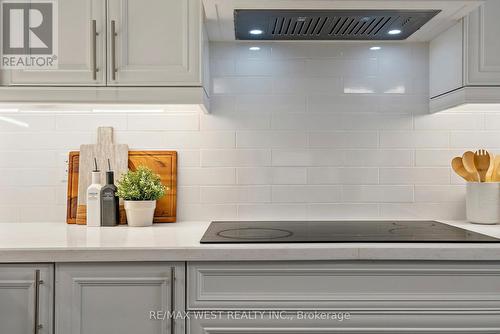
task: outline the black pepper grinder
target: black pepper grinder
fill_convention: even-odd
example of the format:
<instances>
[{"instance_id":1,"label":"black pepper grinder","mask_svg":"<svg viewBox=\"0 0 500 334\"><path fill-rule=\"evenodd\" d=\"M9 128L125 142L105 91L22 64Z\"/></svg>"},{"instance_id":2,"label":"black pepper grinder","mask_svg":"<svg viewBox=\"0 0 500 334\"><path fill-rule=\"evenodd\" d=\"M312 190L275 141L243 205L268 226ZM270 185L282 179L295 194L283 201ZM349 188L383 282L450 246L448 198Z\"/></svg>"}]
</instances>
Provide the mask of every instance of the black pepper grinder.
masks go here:
<instances>
[{"instance_id":1,"label":"black pepper grinder","mask_svg":"<svg viewBox=\"0 0 500 334\"><path fill-rule=\"evenodd\" d=\"M119 200L116 194L117 188L114 184L114 173L111 169L110 162L108 158L108 170L106 173L106 183L101 189L101 226L114 226L118 225L119 221Z\"/></svg>"}]
</instances>

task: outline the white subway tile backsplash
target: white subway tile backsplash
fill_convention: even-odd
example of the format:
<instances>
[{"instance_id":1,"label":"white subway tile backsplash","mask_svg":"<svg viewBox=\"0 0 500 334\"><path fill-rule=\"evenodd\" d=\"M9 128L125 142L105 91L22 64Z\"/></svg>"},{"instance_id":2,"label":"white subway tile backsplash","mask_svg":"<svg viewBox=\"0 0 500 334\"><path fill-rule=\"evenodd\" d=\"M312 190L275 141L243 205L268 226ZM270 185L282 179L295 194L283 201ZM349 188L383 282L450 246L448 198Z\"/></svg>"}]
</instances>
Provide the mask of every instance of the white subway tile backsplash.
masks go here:
<instances>
[{"instance_id":1,"label":"white subway tile backsplash","mask_svg":"<svg viewBox=\"0 0 500 334\"><path fill-rule=\"evenodd\" d=\"M236 144L237 148L282 148L307 147L307 133L294 131L253 131L239 131L236 135Z\"/></svg>"},{"instance_id":2,"label":"white subway tile backsplash","mask_svg":"<svg viewBox=\"0 0 500 334\"><path fill-rule=\"evenodd\" d=\"M416 155L415 159L417 167L447 167L451 166L451 160L456 156L462 156L463 152L462 150L433 149L419 149L415 151Z\"/></svg>"},{"instance_id":3,"label":"white subway tile backsplash","mask_svg":"<svg viewBox=\"0 0 500 334\"><path fill-rule=\"evenodd\" d=\"M242 167L271 166L271 150L253 150L249 149L247 150L201 150L201 165L204 167L229 167L233 166L238 167Z\"/></svg>"},{"instance_id":4,"label":"white subway tile backsplash","mask_svg":"<svg viewBox=\"0 0 500 334\"><path fill-rule=\"evenodd\" d=\"M274 185L272 188L272 202L277 203L324 203L339 202L341 199L341 186L313 185L284 185L280 186Z\"/></svg>"},{"instance_id":5,"label":"white subway tile backsplash","mask_svg":"<svg viewBox=\"0 0 500 334\"><path fill-rule=\"evenodd\" d=\"M365 149L359 150L345 150L345 166L370 167L408 167L413 165L413 150L394 149L390 150L386 149L373 149L369 150Z\"/></svg>"},{"instance_id":6,"label":"white subway tile backsplash","mask_svg":"<svg viewBox=\"0 0 500 334\"><path fill-rule=\"evenodd\" d=\"M40 168L36 169L28 168L19 168L11 169L9 168L0 170L0 188L3 192L4 187L24 187L51 186L57 185L60 179L57 168Z\"/></svg>"},{"instance_id":7,"label":"white subway tile backsplash","mask_svg":"<svg viewBox=\"0 0 500 334\"><path fill-rule=\"evenodd\" d=\"M342 132L311 132L309 135L309 146L312 148L378 148L378 132L364 132L344 131Z\"/></svg>"},{"instance_id":8,"label":"white subway tile backsplash","mask_svg":"<svg viewBox=\"0 0 500 334\"><path fill-rule=\"evenodd\" d=\"M4 207L0 206L0 223L12 223L19 222L19 211L18 207L14 206L8 206Z\"/></svg>"},{"instance_id":9,"label":"white subway tile backsplash","mask_svg":"<svg viewBox=\"0 0 500 334\"><path fill-rule=\"evenodd\" d=\"M293 167L275 167L271 168L237 168L237 183L241 185L254 185L277 184L307 184L307 174L305 168Z\"/></svg>"},{"instance_id":10,"label":"white subway tile backsplash","mask_svg":"<svg viewBox=\"0 0 500 334\"><path fill-rule=\"evenodd\" d=\"M260 76L273 76L286 77L291 76L300 78L304 76L305 72L305 60L297 59L282 59L278 60L260 59L241 59L236 62L236 75L245 77Z\"/></svg>"},{"instance_id":11,"label":"white subway tile backsplash","mask_svg":"<svg viewBox=\"0 0 500 334\"><path fill-rule=\"evenodd\" d=\"M21 115L17 113L0 113L0 132L28 132L49 131L53 131L55 128L55 119L54 115Z\"/></svg>"},{"instance_id":12,"label":"white subway tile backsplash","mask_svg":"<svg viewBox=\"0 0 500 334\"><path fill-rule=\"evenodd\" d=\"M66 205L61 205L39 206L35 204L31 204L33 205L23 207L19 212L19 222L53 222L64 221L66 217ZM39 213L43 212L43 214Z\"/></svg>"},{"instance_id":13,"label":"white subway tile backsplash","mask_svg":"<svg viewBox=\"0 0 500 334\"><path fill-rule=\"evenodd\" d=\"M99 127L112 127L116 130L127 130L127 115L123 114L119 115L113 114L106 115L84 114L57 114L55 117L56 130L61 131L91 131ZM143 120L147 118L142 116Z\"/></svg>"},{"instance_id":14,"label":"white subway tile backsplash","mask_svg":"<svg viewBox=\"0 0 500 334\"><path fill-rule=\"evenodd\" d=\"M439 131L447 130L478 130L483 129L484 122L484 118L483 114L477 113L455 113L457 114L449 113L435 113L437 114L421 115L415 116L415 130L441 130Z\"/></svg>"},{"instance_id":15,"label":"white subway tile backsplash","mask_svg":"<svg viewBox=\"0 0 500 334\"><path fill-rule=\"evenodd\" d=\"M347 76L357 75L368 76L376 75L378 70L378 64L377 59L373 58L367 59L358 59L336 58L315 58L306 60L306 75L311 76Z\"/></svg>"},{"instance_id":16,"label":"white subway tile backsplash","mask_svg":"<svg viewBox=\"0 0 500 334\"><path fill-rule=\"evenodd\" d=\"M181 186L177 188L177 199L178 203L187 204L199 204L201 199L200 196L200 186Z\"/></svg>"},{"instance_id":17,"label":"white subway tile backsplash","mask_svg":"<svg viewBox=\"0 0 500 334\"><path fill-rule=\"evenodd\" d=\"M349 186L344 184L342 192L342 200L345 202L361 203L368 202L376 203L405 202L413 202L413 195L414 191L413 186L398 186L376 185L353 185Z\"/></svg>"},{"instance_id":18,"label":"white subway tile backsplash","mask_svg":"<svg viewBox=\"0 0 500 334\"><path fill-rule=\"evenodd\" d=\"M324 167L313 167L307 169L307 175L308 183L313 184L378 184L378 168L346 168Z\"/></svg>"},{"instance_id":19,"label":"white subway tile backsplash","mask_svg":"<svg viewBox=\"0 0 500 334\"><path fill-rule=\"evenodd\" d=\"M267 94L272 91L273 82L271 77L214 77L212 83L212 85L214 94Z\"/></svg>"},{"instance_id":20,"label":"white subway tile backsplash","mask_svg":"<svg viewBox=\"0 0 500 334\"><path fill-rule=\"evenodd\" d=\"M235 184L236 179L235 168L185 168L178 171L178 182L179 186L204 185L218 185Z\"/></svg>"},{"instance_id":21,"label":"white subway tile backsplash","mask_svg":"<svg viewBox=\"0 0 500 334\"><path fill-rule=\"evenodd\" d=\"M0 168L14 168L25 167L28 165L34 168L47 167L58 167L58 151L42 150L38 151L4 151L0 152Z\"/></svg>"},{"instance_id":22,"label":"white subway tile backsplash","mask_svg":"<svg viewBox=\"0 0 500 334\"><path fill-rule=\"evenodd\" d=\"M313 113L332 113L339 112L343 113L366 112L375 112L379 111L379 103L380 97L370 94L355 94L333 95L314 94L314 95L307 95L307 111Z\"/></svg>"},{"instance_id":23,"label":"white subway tile backsplash","mask_svg":"<svg viewBox=\"0 0 500 334\"><path fill-rule=\"evenodd\" d=\"M450 168L418 168L380 168L380 184L437 184L446 185L450 183Z\"/></svg>"},{"instance_id":24,"label":"white subway tile backsplash","mask_svg":"<svg viewBox=\"0 0 500 334\"><path fill-rule=\"evenodd\" d=\"M60 132L16 133L0 132L0 151L47 150L78 150L81 144L92 143L96 141L93 134L89 132Z\"/></svg>"},{"instance_id":25,"label":"white subway tile backsplash","mask_svg":"<svg viewBox=\"0 0 500 334\"><path fill-rule=\"evenodd\" d=\"M430 186L422 185L415 185L415 202L431 203L454 202L460 202L465 205L465 186L461 185L438 186L428 185Z\"/></svg>"},{"instance_id":26,"label":"white subway tile backsplash","mask_svg":"<svg viewBox=\"0 0 500 334\"><path fill-rule=\"evenodd\" d=\"M201 163L200 162L200 151L198 150L183 150L177 152L178 154L178 166L181 167L200 167Z\"/></svg>"},{"instance_id":27,"label":"white subway tile backsplash","mask_svg":"<svg viewBox=\"0 0 500 334\"><path fill-rule=\"evenodd\" d=\"M345 152L341 150L311 149L276 149L272 151L272 164L275 166L342 166L345 160Z\"/></svg>"},{"instance_id":28,"label":"white subway tile backsplash","mask_svg":"<svg viewBox=\"0 0 500 334\"><path fill-rule=\"evenodd\" d=\"M201 203L217 203L221 204L230 203L262 203L271 202L271 186L201 186Z\"/></svg>"},{"instance_id":29,"label":"white subway tile backsplash","mask_svg":"<svg viewBox=\"0 0 500 334\"><path fill-rule=\"evenodd\" d=\"M488 149L488 150L500 148L500 131L495 132L489 131L480 131L472 132L468 131L466 132L452 132L450 140L451 144L451 147L456 148L470 149L474 151L481 148Z\"/></svg>"},{"instance_id":30,"label":"white subway tile backsplash","mask_svg":"<svg viewBox=\"0 0 500 334\"><path fill-rule=\"evenodd\" d=\"M153 115L145 117L140 114L128 115L128 129L134 131L195 131L199 130L199 114L195 113L187 113L183 114Z\"/></svg>"},{"instance_id":31,"label":"white subway tile backsplash","mask_svg":"<svg viewBox=\"0 0 500 334\"><path fill-rule=\"evenodd\" d=\"M241 95L237 96L235 104L235 110L239 112L244 112L250 114L262 113L266 112L271 113L291 113L306 112L306 100L305 96L298 94L289 95L275 94L273 95ZM286 80L290 82L294 80Z\"/></svg>"},{"instance_id":32,"label":"white subway tile backsplash","mask_svg":"<svg viewBox=\"0 0 500 334\"><path fill-rule=\"evenodd\" d=\"M485 129L488 130L500 130L500 107L497 113L487 113L484 115L485 121Z\"/></svg>"},{"instance_id":33,"label":"white subway tile backsplash","mask_svg":"<svg viewBox=\"0 0 500 334\"><path fill-rule=\"evenodd\" d=\"M463 203L459 202L452 202L448 203L415 203L389 204L380 204L380 215L382 218L393 219L428 219L457 220L464 219L465 215L465 207Z\"/></svg>"},{"instance_id":34,"label":"white subway tile backsplash","mask_svg":"<svg viewBox=\"0 0 500 334\"><path fill-rule=\"evenodd\" d=\"M228 220L237 219L238 215L237 213L238 211L237 205L233 204L189 204L179 203L177 210L177 219L180 221L185 221L189 220L194 221Z\"/></svg>"},{"instance_id":35,"label":"white subway tile backsplash","mask_svg":"<svg viewBox=\"0 0 500 334\"><path fill-rule=\"evenodd\" d=\"M238 206L238 218L244 220L286 220L302 220L307 219L307 205L303 204L243 204Z\"/></svg>"},{"instance_id":36,"label":"white subway tile backsplash","mask_svg":"<svg viewBox=\"0 0 500 334\"><path fill-rule=\"evenodd\" d=\"M312 220L324 220L347 219L375 219L379 214L378 204L354 204L335 203L331 204L308 204L308 217Z\"/></svg>"},{"instance_id":37,"label":"white subway tile backsplash","mask_svg":"<svg viewBox=\"0 0 500 334\"><path fill-rule=\"evenodd\" d=\"M342 93L341 77L315 77L285 78L279 77L273 79L273 92L276 94L296 94L300 95L311 94L338 94Z\"/></svg>"},{"instance_id":38,"label":"white subway tile backsplash","mask_svg":"<svg viewBox=\"0 0 500 334\"><path fill-rule=\"evenodd\" d=\"M414 131L384 131L380 133L380 146L383 148L449 148L449 134L446 132L415 131Z\"/></svg>"},{"instance_id":39,"label":"white subway tile backsplash","mask_svg":"<svg viewBox=\"0 0 500 334\"><path fill-rule=\"evenodd\" d=\"M178 220L278 219L307 220L392 218L397 219L464 219L465 182L450 171L451 157L461 155L465 149L485 148L500 154L500 111L487 113L428 113L428 43L390 43L373 52L364 43L272 43L254 42L262 49L250 52L248 43L211 43L211 115L174 109L164 113L92 112L45 112L39 113L5 112L0 115L0 222L64 221L66 200L65 163L69 150L78 150L81 144L95 143L97 126L114 126L116 143L127 143L131 149L178 150ZM36 203L27 210L26 201Z\"/></svg>"},{"instance_id":40,"label":"white subway tile backsplash","mask_svg":"<svg viewBox=\"0 0 500 334\"><path fill-rule=\"evenodd\" d=\"M209 115L201 115L201 130L251 130L270 129L271 115L268 113L261 113L259 109L257 112L251 113L219 113L215 112Z\"/></svg>"}]
</instances>

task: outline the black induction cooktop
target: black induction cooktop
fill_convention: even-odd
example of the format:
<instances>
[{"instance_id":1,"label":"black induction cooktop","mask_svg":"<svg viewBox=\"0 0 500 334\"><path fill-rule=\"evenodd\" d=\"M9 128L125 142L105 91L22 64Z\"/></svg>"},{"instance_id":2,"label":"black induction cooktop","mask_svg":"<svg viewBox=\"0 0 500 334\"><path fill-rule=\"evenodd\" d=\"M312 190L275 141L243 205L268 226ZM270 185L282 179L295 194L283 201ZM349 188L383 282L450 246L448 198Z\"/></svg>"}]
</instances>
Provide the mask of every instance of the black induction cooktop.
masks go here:
<instances>
[{"instance_id":1,"label":"black induction cooktop","mask_svg":"<svg viewBox=\"0 0 500 334\"><path fill-rule=\"evenodd\" d=\"M472 242L478 243L495 242L500 242L500 239L434 221L228 221L220 222L216 221L211 223L200 242L205 243L335 243L358 242L411 243L426 242L434 243L441 242L461 243Z\"/></svg>"}]
</instances>

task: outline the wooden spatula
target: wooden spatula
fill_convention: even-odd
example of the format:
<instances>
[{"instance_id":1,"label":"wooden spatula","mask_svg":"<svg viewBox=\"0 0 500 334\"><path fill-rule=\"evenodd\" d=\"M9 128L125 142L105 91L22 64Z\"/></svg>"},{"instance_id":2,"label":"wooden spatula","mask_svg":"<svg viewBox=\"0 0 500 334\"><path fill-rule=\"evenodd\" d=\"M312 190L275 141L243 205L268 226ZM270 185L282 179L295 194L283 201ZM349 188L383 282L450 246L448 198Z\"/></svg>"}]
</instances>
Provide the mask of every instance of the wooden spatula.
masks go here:
<instances>
[{"instance_id":1,"label":"wooden spatula","mask_svg":"<svg viewBox=\"0 0 500 334\"><path fill-rule=\"evenodd\" d=\"M481 182L485 182L486 180L486 175L490 166L491 158L489 152L483 149L479 149L474 155L474 164L476 168L479 175L480 181Z\"/></svg>"},{"instance_id":2,"label":"wooden spatula","mask_svg":"<svg viewBox=\"0 0 500 334\"><path fill-rule=\"evenodd\" d=\"M474 158L474 153L471 151L467 151L463 154L462 158L462 162L464 167L467 172L471 174L472 180L472 181L477 182L480 180L479 177L478 172L475 165Z\"/></svg>"},{"instance_id":3,"label":"wooden spatula","mask_svg":"<svg viewBox=\"0 0 500 334\"><path fill-rule=\"evenodd\" d=\"M456 157L452 160L451 165L456 174L460 176L464 179L469 182L471 182L475 181L473 175L466 170L463 164L462 159L461 157Z\"/></svg>"}]
</instances>

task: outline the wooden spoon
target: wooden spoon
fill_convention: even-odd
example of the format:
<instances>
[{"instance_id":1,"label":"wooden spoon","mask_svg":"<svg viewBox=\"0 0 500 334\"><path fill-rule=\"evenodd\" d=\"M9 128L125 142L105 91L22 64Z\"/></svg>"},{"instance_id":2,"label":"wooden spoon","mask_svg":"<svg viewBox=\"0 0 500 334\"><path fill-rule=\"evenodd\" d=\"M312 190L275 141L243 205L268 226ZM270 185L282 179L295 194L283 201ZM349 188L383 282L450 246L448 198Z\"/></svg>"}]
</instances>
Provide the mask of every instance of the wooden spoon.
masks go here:
<instances>
[{"instance_id":1,"label":"wooden spoon","mask_svg":"<svg viewBox=\"0 0 500 334\"><path fill-rule=\"evenodd\" d=\"M469 182L473 182L475 180L474 179L473 175L466 170L463 164L462 159L461 157L456 157L452 159L451 165L456 174L460 176L464 179Z\"/></svg>"},{"instance_id":2,"label":"wooden spoon","mask_svg":"<svg viewBox=\"0 0 500 334\"><path fill-rule=\"evenodd\" d=\"M486 182L496 182L494 181L495 169L495 161L496 161L498 157L493 154L490 153L490 165L487 172L486 177Z\"/></svg>"},{"instance_id":3,"label":"wooden spoon","mask_svg":"<svg viewBox=\"0 0 500 334\"><path fill-rule=\"evenodd\" d=\"M471 151L467 151L463 154L462 158L462 162L465 169L471 174L473 179L472 181L477 182L479 181L479 177L478 172L475 165L474 158L474 153Z\"/></svg>"},{"instance_id":4,"label":"wooden spoon","mask_svg":"<svg viewBox=\"0 0 500 334\"><path fill-rule=\"evenodd\" d=\"M479 175L480 181L481 182L485 182L486 180L486 175L490 166L491 158L489 152L483 149L479 149L474 155L474 164L476 168Z\"/></svg>"},{"instance_id":5,"label":"wooden spoon","mask_svg":"<svg viewBox=\"0 0 500 334\"><path fill-rule=\"evenodd\" d=\"M500 155L496 155L494 160L492 164L493 165L493 169L491 177L491 180L494 182L500 182Z\"/></svg>"}]
</instances>

